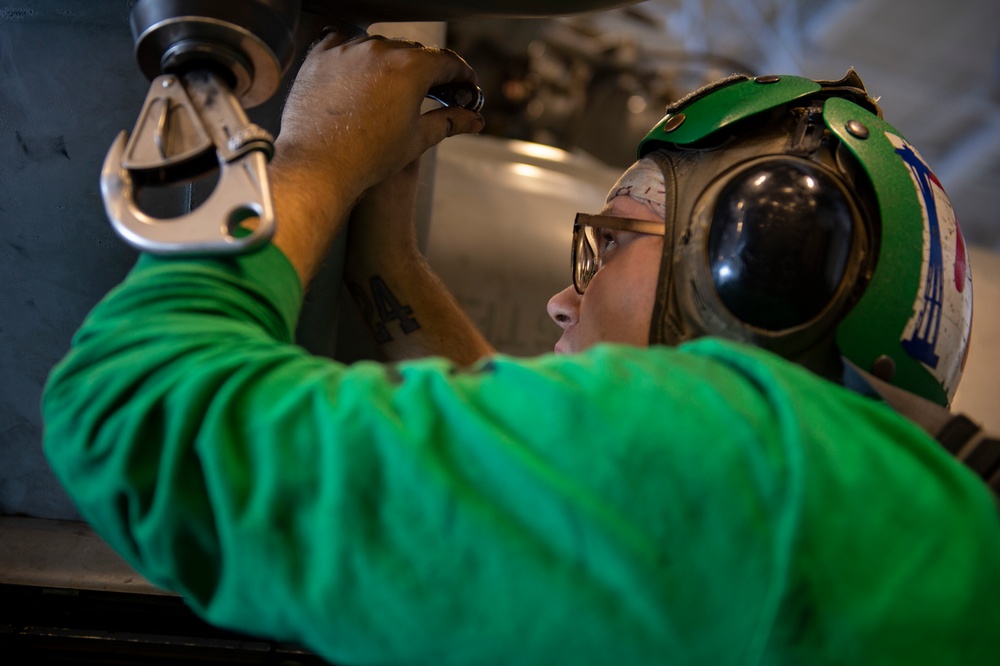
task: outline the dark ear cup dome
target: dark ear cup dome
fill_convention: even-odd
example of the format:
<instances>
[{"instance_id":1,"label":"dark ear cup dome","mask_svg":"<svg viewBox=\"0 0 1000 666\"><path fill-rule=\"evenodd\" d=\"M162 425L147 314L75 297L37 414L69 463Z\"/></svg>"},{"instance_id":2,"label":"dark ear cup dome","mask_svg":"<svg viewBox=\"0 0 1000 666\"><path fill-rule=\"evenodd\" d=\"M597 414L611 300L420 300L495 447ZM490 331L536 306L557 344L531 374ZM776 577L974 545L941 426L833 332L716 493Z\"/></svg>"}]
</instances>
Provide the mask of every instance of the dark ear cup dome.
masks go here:
<instances>
[{"instance_id":1,"label":"dark ear cup dome","mask_svg":"<svg viewBox=\"0 0 1000 666\"><path fill-rule=\"evenodd\" d=\"M831 176L805 162L778 159L773 162L759 164L735 176L720 192L713 217L708 240L708 258L713 282L723 304L743 322L762 329L776 331L801 325L816 317L834 297L843 279L852 245L853 217L847 195Z\"/></svg>"}]
</instances>

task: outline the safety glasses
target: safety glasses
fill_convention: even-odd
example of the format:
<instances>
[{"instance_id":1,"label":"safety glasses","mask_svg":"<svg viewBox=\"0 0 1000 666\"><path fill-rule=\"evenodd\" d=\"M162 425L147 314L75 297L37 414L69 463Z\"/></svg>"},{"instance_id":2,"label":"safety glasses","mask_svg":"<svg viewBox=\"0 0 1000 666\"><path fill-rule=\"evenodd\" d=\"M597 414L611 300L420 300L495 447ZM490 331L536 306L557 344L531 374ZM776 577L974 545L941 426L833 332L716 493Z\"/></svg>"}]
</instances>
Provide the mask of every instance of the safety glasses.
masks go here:
<instances>
[{"instance_id":1,"label":"safety glasses","mask_svg":"<svg viewBox=\"0 0 1000 666\"><path fill-rule=\"evenodd\" d=\"M612 238L607 229L662 236L665 234L665 222L600 215L577 213L574 223L572 253L573 281L576 291L582 295L586 290L590 282L603 265L604 254Z\"/></svg>"}]
</instances>

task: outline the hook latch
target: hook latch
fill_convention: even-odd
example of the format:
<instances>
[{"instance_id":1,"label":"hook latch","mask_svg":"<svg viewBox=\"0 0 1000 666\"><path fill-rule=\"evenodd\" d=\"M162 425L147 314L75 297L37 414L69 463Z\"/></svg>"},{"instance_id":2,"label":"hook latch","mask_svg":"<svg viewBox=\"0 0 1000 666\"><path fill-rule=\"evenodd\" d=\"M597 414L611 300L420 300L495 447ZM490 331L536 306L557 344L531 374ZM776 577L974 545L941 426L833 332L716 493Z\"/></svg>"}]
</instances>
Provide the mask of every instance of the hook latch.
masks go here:
<instances>
[{"instance_id":1,"label":"hook latch","mask_svg":"<svg viewBox=\"0 0 1000 666\"><path fill-rule=\"evenodd\" d=\"M101 189L107 213L116 231L135 248L157 254L231 254L250 250L272 238L275 227L274 211L266 166L274 152L273 137L264 129L250 123L237 97L217 75L203 70L180 76L165 74L154 79L131 136L122 131L109 150L101 174ZM139 189L186 183L215 169L220 173L214 189L202 204L179 217L157 218L141 210L136 199ZM243 226L243 222L256 216L256 224Z\"/></svg>"}]
</instances>

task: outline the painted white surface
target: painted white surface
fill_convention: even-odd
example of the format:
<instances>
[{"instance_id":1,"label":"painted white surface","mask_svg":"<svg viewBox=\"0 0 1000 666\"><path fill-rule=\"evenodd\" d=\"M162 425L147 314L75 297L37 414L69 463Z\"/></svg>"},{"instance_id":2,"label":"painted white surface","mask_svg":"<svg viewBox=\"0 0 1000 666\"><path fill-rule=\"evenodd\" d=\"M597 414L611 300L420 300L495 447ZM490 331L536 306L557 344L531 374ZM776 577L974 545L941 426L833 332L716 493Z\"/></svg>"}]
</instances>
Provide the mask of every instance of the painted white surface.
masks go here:
<instances>
[{"instance_id":1,"label":"painted white surface","mask_svg":"<svg viewBox=\"0 0 1000 666\"><path fill-rule=\"evenodd\" d=\"M546 312L547 299L571 282L570 251L574 213L598 211L620 171L584 156L532 143L481 136L459 136L448 139L438 147L433 204L428 245L428 259L484 334L500 352L527 357L552 350L559 331Z\"/></svg>"},{"instance_id":2,"label":"painted white surface","mask_svg":"<svg viewBox=\"0 0 1000 666\"><path fill-rule=\"evenodd\" d=\"M972 268L974 309L971 343L969 356L962 379L953 401L954 411L964 412L994 434L1000 433L1000 253L974 246L969 248L969 257Z\"/></svg>"}]
</instances>

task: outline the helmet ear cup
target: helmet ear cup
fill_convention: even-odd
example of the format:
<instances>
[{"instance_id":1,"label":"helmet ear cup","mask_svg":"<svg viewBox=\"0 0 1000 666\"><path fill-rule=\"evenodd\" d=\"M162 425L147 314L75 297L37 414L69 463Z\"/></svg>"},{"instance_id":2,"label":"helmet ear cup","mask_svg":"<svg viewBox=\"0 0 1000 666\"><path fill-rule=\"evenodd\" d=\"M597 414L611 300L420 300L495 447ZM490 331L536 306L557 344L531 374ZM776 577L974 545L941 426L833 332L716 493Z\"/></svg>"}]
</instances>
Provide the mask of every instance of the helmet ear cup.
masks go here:
<instances>
[{"instance_id":1,"label":"helmet ear cup","mask_svg":"<svg viewBox=\"0 0 1000 666\"><path fill-rule=\"evenodd\" d=\"M712 335L749 342L787 356L798 354L829 335L848 312L867 263L867 224L850 190L832 168L812 160L785 153L752 158L728 169L706 187L693 207L688 230L677 253L675 272L684 279L677 289L678 304L690 330L697 335Z\"/></svg>"},{"instance_id":2,"label":"helmet ear cup","mask_svg":"<svg viewBox=\"0 0 1000 666\"><path fill-rule=\"evenodd\" d=\"M832 176L805 160L778 159L757 164L734 175L718 193L708 236L708 261L713 284L722 302L735 317L750 326L770 331L779 331L804 325L824 311L837 294L843 280L852 248L855 213L847 193Z\"/></svg>"}]
</instances>

